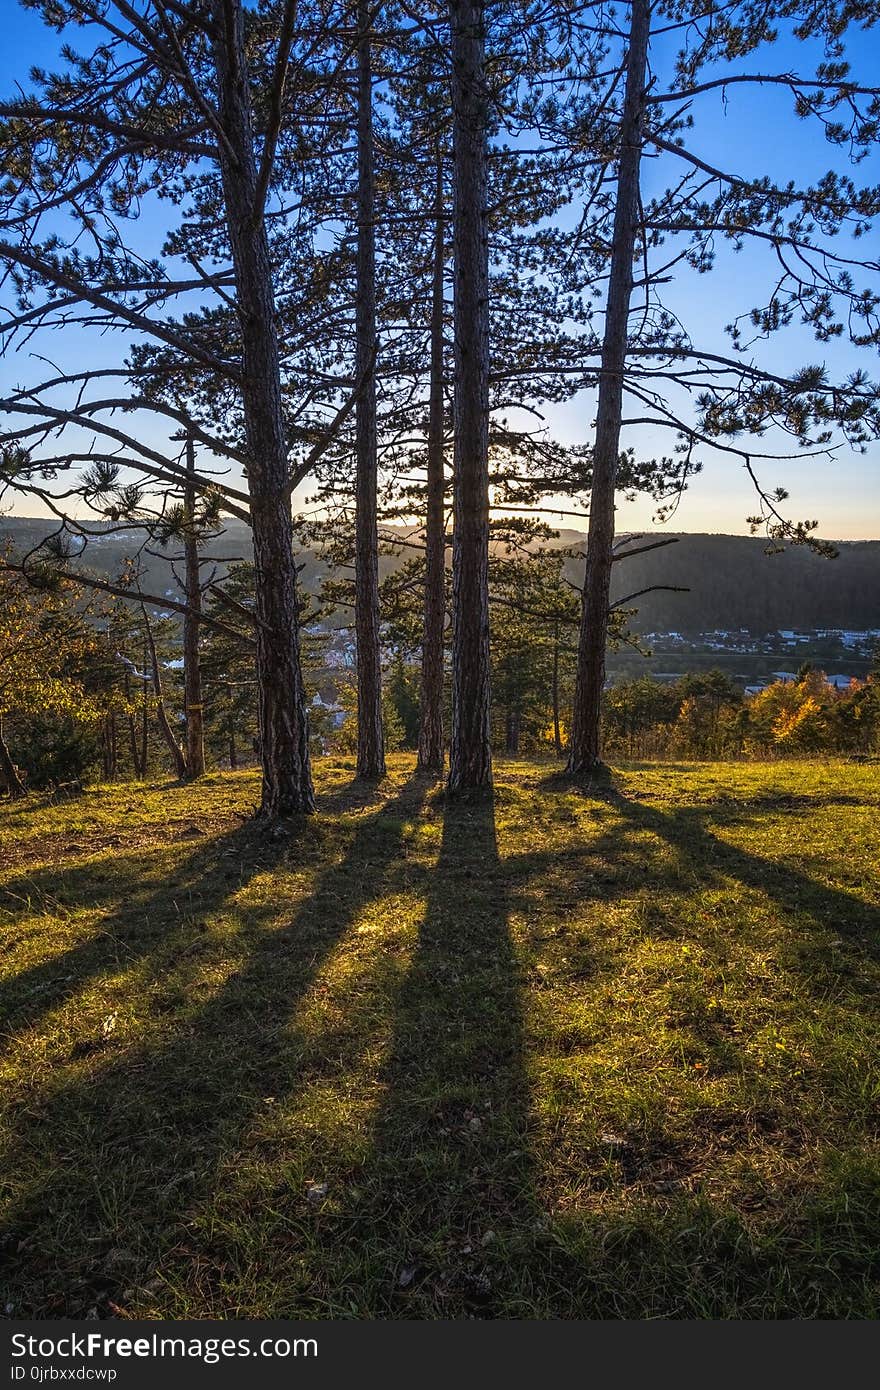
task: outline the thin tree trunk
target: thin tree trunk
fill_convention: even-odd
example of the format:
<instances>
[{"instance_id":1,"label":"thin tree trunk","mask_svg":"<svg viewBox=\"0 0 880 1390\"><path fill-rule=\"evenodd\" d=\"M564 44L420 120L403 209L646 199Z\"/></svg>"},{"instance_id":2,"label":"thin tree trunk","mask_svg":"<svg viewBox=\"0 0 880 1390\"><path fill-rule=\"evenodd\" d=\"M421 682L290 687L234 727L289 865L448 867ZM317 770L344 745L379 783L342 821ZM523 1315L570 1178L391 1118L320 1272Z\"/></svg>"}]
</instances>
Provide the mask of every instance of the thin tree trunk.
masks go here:
<instances>
[{"instance_id":1,"label":"thin tree trunk","mask_svg":"<svg viewBox=\"0 0 880 1390\"><path fill-rule=\"evenodd\" d=\"M454 359L453 698L449 783L450 792L492 786L488 574L489 506L488 473L488 383L489 361L487 184L487 117L488 93L484 70L485 44L483 0L449 0L452 37L454 140Z\"/></svg>"},{"instance_id":2,"label":"thin tree trunk","mask_svg":"<svg viewBox=\"0 0 880 1390\"><path fill-rule=\"evenodd\" d=\"M102 758L102 775L105 782L115 781L117 765L115 716L109 711L104 717L102 724L101 740Z\"/></svg>"},{"instance_id":3,"label":"thin tree trunk","mask_svg":"<svg viewBox=\"0 0 880 1390\"><path fill-rule=\"evenodd\" d=\"M289 475L269 243L262 211L255 155L252 106L244 55L242 0L213 0L213 51L218 90L218 115L223 134L218 150L237 293L237 307L243 346L242 398L249 465L248 476L255 571L258 700L262 778L261 815L274 817L315 811L310 763L307 707L300 660L299 615L289 488Z\"/></svg>"},{"instance_id":4,"label":"thin tree trunk","mask_svg":"<svg viewBox=\"0 0 880 1390\"><path fill-rule=\"evenodd\" d=\"M108 780L115 781L117 776L118 765L117 723L115 714L111 711L108 717L108 762L109 776Z\"/></svg>"},{"instance_id":5,"label":"thin tree trunk","mask_svg":"<svg viewBox=\"0 0 880 1390\"><path fill-rule=\"evenodd\" d=\"M376 333L375 270L375 228L370 10L367 0L358 0L357 102L358 108L357 145L358 157L357 232L356 375L362 385L356 404L355 609L358 709L357 740L357 776L374 780L385 775L384 737L383 733L379 595L377 495L378 487L377 420L375 375Z\"/></svg>"},{"instance_id":6,"label":"thin tree trunk","mask_svg":"<svg viewBox=\"0 0 880 1390\"><path fill-rule=\"evenodd\" d=\"M444 407L444 307L445 245L443 207L444 194L442 157L438 154L436 174L432 297L430 335L430 375L427 456L426 541L426 565L420 699L420 724L418 744L418 769L425 772L442 773L444 759L443 736L444 635L446 617Z\"/></svg>"},{"instance_id":7,"label":"thin tree trunk","mask_svg":"<svg viewBox=\"0 0 880 1390\"><path fill-rule=\"evenodd\" d=\"M135 713L129 710L127 717L127 722L129 738L129 744L132 761L133 772L136 779L143 780L145 773L145 767L141 756L142 744L137 725ZM126 693L128 697L128 682L126 678Z\"/></svg>"},{"instance_id":8,"label":"thin tree trunk","mask_svg":"<svg viewBox=\"0 0 880 1390\"><path fill-rule=\"evenodd\" d=\"M228 735L228 749L230 770L235 770L238 766L237 750L235 732L234 722L230 720Z\"/></svg>"},{"instance_id":9,"label":"thin tree trunk","mask_svg":"<svg viewBox=\"0 0 880 1390\"><path fill-rule=\"evenodd\" d=\"M2 714L0 714L0 771L10 799L19 799L26 796L26 787L22 781L17 768L12 758L4 737L2 722Z\"/></svg>"},{"instance_id":10,"label":"thin tree trunk","mask_svg":"<svg viewBox=\"0 0 880 1390\"><path fill-rule=\"evenodd\" d=\"M156 715L160 730L172 756L177 776L180 780L185 780L187 773L187 766L184 752L175 735L167 716L164 704L160 670L156 648L151 626L144 608L143 613L152 671L154 692L156 700Z\"/></svg>"},{"instance_id":11,"label":"thin tree trunk","mask_svg":"<svg viewBox=\"0 0 880 1390\"><path fill-rule=\"evenodd\" d=\"M563 754L560 720L559 693L559 625L557 620L554 624L554 638L552 680L552 695L554 738L554 746L556 757L561 758Z\"/></svg>"},{"instance_id":12,"label":"thin tree trunk","mask_svg":"<svg viewBox=\"0 0 880 1390\"><path fill-rule=\"evenodd\" d=\"M139 755L138 736L134 716L129 710L126 717L133 774L136 780L140 780L142 775L140 770L139 761Z\"/></svg>"},{"instance_id":13,"label":"thin tree trunk","mask_svg":"<svg viewBox=\"0 0 880 1390\"><path fill-rule=\"evenodd\" d=\"M149 722L146 708L142 712L141 735L141 759L142 777L146 779L149 772L149 757L150 751L149 728Z\"/></svg>"},{"instance_id":14,"label":"thin tree trunk","mask_svg":"<svg viewBox=\"0 0 880 1390\"><path fill-rule=\"evenodd\" d=\"M650 0L631 0L630 36L621 136L612 255L599 388L582 612L568 766L569 773L578 777L600 767L600 718L604 680L615 519L615 497L619 460L623 388L635 245L638 228L639 175L650 16Z\"/></svg>"},{"instance_id":15,"label":"thin tree trunk","mask_svg":"<svg viewBox=\"0 0 880 1390\"><path fill-rule=\"evenodd\" d=\"M106 783L110 780L109 767L109 742L108 731L109 715L104 714L101 724L101 734L100 739L102 770L102 781Z\"/></svg>"},{"instance_id":16,"label":"thin tree trunk","mask_svg":"<svg viewBox=\"0 0 880 1390\"><path fill-rule=\"evenodd\" d=\"M205 768L203 714L199 643L201 600L200 569L195 521L196 492L193 483L188 480L184 494L184 534L186 609L183 625L184 690L186 725L186 762L188 779L194 779L204 775ZM193 439L189 437L186 448L187 471L191 478L195 476L195 452Z\"/></svg>"},{"instance_id":17,"label":"thin tree trunk","mask_svg":"<svg viewBox=\"0 0 880 1390\"><path fill-rule=\"evenodd\" d=\"M131 684L129 674L126 670L124 686L127 710L127 723L133 772L136 779L140 780L143 776L143 770L141 765L139 739L135 715L131 707Z\"/></svg>"},{"instance_id":18,"label":"thin tree trunk","mask_svg":"<svg viewBox=\"0 0 880 1390\"><path fill-rule=\"evenodd\" d=\"M102 758L102 769L103 781L108 782L115 780L117 769L116 722L113 712L108 712L104 717L102 724L101 740Z\"/></svg>"},{"instance_id":19,"label":"thin tree trunk","mask_svg":"<svg viewBox=\"0 0 880 1390\"><path fill-rule=\"evenodd\" d=\"M149 757L148 681L146 676L147 654L146 639L144 639L142 671L144 674L142 682L141 719L141 761L142 775L145 779L148 773Z\"/></svg>"},{"instance_id":20,"label":"thin tree trunk","mask_svg":"<svg viewBox=\"0 0 880 1390\"><path fill-rule=\"evenodd\" d=\"M519 748L520 722L520 713L518 709L512 708L507 711L506 724L506 752L513 757L518 754Z\"/></svg>"}]
</instances>

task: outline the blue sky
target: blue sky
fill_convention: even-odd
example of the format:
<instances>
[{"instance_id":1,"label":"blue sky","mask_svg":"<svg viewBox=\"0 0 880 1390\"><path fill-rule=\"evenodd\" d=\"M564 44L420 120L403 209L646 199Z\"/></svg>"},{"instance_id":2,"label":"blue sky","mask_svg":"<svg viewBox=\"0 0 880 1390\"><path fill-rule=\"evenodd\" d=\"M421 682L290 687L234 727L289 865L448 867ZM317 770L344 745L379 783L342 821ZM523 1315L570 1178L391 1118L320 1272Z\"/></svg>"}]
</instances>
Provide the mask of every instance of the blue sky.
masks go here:
<instances>
[{"instance_id":1,"label":"blue sky","mask_svg":"<svg viewBox=\"0 0 880 1390\"><path fill-rule=\"evenodd\" d=\"M777 88L729 88L726 105L719 92L699 99L696 141L700 154L724 168L812 182L834 164L840 168L840 156L825 143L814 126L793 119L789 94ZM805 459L765 465L764 479L790 490L789 514L820 519L820 534L839 539L880 537L880 444L863 456L841 448L833 460ZM667 292L667 300L706 350L727 351L722 325L758 299L772 269L766 259L747 250L737 256L722 245L715 270L708 276L683 275ZM738 460L706 459L704 472L694 480L670 526L677 530L746 532L746 516L756 510L754 491ZM11 95L18 80L26 87L31 64L51 65L58 41L34 14L7 0L3 6L4 43L0 52L0 92ZM761 354L762 362L783 373L807 362L825 362L834 374L862 365L872 376L879 374L876 353L816 343L803 329L793 328L782 333ZM545 409L548 430L566 442L581 442L590 437L594 403L589 395ZM83 367L106 360L106 346L72 329L39 344L55 361ZM855 70L862 80L880 80L880 31L879 27L859 37ZM651 457L672 450L669 432L631 429L623 441ZM651 501L641 500L620 507L620 529L653 529ZM15 358L0 360L0 390L27 378L34 365ZM773 66L807 71L803 45L783 44ZM141 229L144 245L156 246L159 224L155 209L146 211ZM880 158L874 156L855 170L856 182L880 181ZM761 61L753 58L743 65L749 71L761 70ZM643 177L650 193L654 170L649 164ZM33 513L37 508L29 503L20 510Z\"/></svg>"}]
</instances>

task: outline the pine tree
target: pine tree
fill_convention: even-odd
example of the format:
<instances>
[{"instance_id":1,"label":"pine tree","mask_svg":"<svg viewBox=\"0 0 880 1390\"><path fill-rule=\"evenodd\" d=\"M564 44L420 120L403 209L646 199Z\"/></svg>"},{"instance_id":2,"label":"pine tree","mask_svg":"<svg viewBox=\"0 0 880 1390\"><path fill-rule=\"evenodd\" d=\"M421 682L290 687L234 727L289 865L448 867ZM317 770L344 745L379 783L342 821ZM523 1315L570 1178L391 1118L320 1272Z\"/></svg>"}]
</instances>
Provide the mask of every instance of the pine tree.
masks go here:
<instances>
[{"instance_id":1,"label":"pine tree","mask_svg":"<svg viewBox=\"0 0 880 1390\"><path fill-rule=\"evenodd\" d=\"M488 569L489 526L488 429L489 319L488 306L487 149L488 93L485 70L485 18L481 0L450 0L453 111L454 115L454 196L453 229L455 352L454 431L453 632L453 694L449 789L454 792L476 790L491 786L490 673Z\"/></svg>"}]
</instances>

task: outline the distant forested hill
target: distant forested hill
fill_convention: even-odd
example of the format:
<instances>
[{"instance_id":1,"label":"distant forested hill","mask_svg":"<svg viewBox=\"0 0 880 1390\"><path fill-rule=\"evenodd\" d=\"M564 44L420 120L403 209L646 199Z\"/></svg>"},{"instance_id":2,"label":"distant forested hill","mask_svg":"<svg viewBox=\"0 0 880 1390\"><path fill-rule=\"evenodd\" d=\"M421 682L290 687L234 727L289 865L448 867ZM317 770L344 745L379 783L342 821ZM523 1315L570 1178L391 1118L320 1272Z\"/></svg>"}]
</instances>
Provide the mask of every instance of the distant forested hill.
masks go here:
<instances>
[{"instance_id":1,"label":"distant forested hill","mask_svg":"<svg viewBox=\"0 0 880 1390\"><path fill-rule=\"evenodd\" d=\"M678 630L683 633L742 627L758 633L784 628L842 627L860 629L880 627L880 541L841 542L839 558L830 561L796 546L776 555L765 555L765 542L759 538L725 535L682 534L675 544L615 565L613 595L615 599L658 584L688 588L689 593L654 592L633 601L640 612L632 627L641 632ZM132 539L110 534L89 546L88 565L96 571L115 576L133 547ZM50 522L14 517L0 518L0 550L10 540L17 551L34 546L53 527ZM251 558L250 534L242 522L230 521L225 534L208 548L222 570L224 561ZM160 595L176 588L168 560L148 558L143 586ZM303 554L302 582L313 592L327 568L315 555ZM575 548L583 545L581 534L564 530L558 543ZM582 563L573 561L568 565L569 577L580 583ZM394 558L382 557L382 573L394 568Z\"/></svg>"},{"instance_id":2,"label":"distant forested hill","mask_svg":"<svg viewBox=\"0 0 880 1390\"><path fill-rule=\"evenodd\" d=\"M765 542L758 538L724 535L683 534L676 544L615 565L613 592L615 599L658 583L688 587L689 593L655 592L635 601L640 612L633 625L640 632L678 630L682 633L740 627L759 633L778 629L836 627L862 629L880 626L880 541L839 543L839 557L830 561L802 547L790 547L780 554L766 555Z\"/></svg>"},{"instance_id":3,"label":"distant forested hill","mask_svg":"<svg viewBox=\"0 0 880 1390\"><path fill-rule=\"evenodd\" d=\"M149 552L140 551L144 537L134 531L108 530L106 534L100 534L100 526L90 523L93 533L83 560L87 569L103 577L117 578L124 570L126 560L138 553L142 589L161 597L180 593L172 568L176 564L178 574L182 573L182 548L178 542L170 542L166 548L152 543ZM250 527L236 519L227 519L223 533L205 546L203 553L217 562L217 577L222 578L229 564L253 559ZM57 525L48 520L8 516L0 518L0 554L9 543L18 555L38 545L43 538L57 529ZM301 556L303 565L300 578L310 592L315 592L328 569L317 556L307 553Z\"/></svg>"}]
</instances>

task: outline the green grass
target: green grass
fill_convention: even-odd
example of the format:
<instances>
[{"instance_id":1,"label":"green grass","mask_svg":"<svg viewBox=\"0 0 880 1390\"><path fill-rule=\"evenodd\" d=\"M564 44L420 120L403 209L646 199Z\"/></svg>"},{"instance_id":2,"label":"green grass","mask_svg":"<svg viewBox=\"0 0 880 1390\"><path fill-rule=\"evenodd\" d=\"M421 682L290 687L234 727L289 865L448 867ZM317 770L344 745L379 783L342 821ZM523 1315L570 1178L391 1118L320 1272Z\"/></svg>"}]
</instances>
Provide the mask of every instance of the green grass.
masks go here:
<instances>
[{"instance_id":1,"label":"green grass","mask_svg":"<svg viewBox=\"0 0 880 1390\"><path fill-rule=\"evenodd\" d=\"M293 834L267 835L247 820L257 789L253 773L214 775L198 786L101 787L68 802L0 806L0 1207L0 1298L13 1315L163 1317L876 1317L880 1312L880 1053L880 767L842 764L626 766L592 795L555 783L546 764L500 762L494 803L451 803L401 755L379 792L357 788L351 762L318 763L321 816Z\"/></svg>"}]
</instances>

